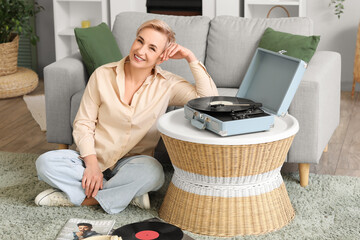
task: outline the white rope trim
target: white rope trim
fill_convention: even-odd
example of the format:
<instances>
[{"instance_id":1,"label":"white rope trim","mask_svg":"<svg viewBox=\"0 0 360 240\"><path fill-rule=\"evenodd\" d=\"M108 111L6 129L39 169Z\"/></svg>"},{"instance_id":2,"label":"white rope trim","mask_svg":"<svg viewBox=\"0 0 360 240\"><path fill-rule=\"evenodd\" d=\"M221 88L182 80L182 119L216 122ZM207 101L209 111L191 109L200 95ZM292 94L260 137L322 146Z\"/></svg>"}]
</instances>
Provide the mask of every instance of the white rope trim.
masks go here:
<instances>
[{"instance_id":1,"label":"white rope trim","mask_svg":"<svg viewBox=\"0 0 360 240\"><path fill-rule=\"evenodd\" d=\"M188 172L174 166L175 170L172 180L172 183L178 188L193 194L218 197L245 197L254 196L270 192L279 187L284 182L280 173L280 167L272 171L257 175L237 177L212 177Z\"/></svg>"}]
</instances>

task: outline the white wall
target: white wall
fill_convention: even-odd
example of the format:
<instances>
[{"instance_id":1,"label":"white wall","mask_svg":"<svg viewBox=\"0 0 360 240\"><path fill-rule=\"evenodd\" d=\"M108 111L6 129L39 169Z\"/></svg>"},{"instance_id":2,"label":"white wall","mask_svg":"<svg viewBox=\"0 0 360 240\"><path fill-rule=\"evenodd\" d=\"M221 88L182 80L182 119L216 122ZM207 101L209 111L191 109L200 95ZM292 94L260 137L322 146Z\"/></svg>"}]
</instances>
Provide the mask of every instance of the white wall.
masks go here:
<instances>
[{"instance_id":1,"label":"white wall","mask_svg":"<svg viewBox=\"0 0 360 240\"><path fill-rule=\"evenodd\" d=\"M146 0L109 0L110 4L110 27L112 28L117 14L121 12L130 11L146 12L147 11L146 4Z\"/></svg>"},{"instance_id":2,"label":"white wall","mask_svg":"<svg viewBox=\"0 0 360 240\"><path fill-rule=\"evenodd\" d=\"M358 27L360 19L360 0L345 0L344 5L345 9L340 19L339 19L333 14L333 10L329 6L330 0L307 0L307 15L314 20L314 34L322 36L317 50L329 50L339 52L342 58L342 90L347 91L351 90L353 78L353 65L355 53L356 37ZM360 86L357 86L357 90L360 90Z\"/></svg>"}]
</instances>

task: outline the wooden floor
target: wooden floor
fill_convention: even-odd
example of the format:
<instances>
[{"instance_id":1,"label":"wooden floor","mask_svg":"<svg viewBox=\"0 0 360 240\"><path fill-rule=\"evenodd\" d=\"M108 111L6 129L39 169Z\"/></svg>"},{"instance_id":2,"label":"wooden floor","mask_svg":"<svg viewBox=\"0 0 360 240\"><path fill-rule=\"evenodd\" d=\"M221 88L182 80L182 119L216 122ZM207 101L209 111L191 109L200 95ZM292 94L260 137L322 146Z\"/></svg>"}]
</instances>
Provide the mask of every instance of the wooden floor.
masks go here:
<instances>
[{"instance_id":1,"label":"wooden floor","mask_svg":"<svg viewBox=\"0 0 360 240\"><path fill-rule=\"evenodd\" d=\"M341 117L340 124L329 143L328 152L324 153L318 165L312 165L310 171L314 173L322 174L355 176L360 177L360 94L357 92L352 100L350 92L342 92L341 97ZM28 110L25 103L21 97L0 100L0 151L35 153L39 154L50 150L57 149L57 144L47 143L45 132L42 132ZM284 172L297 171L297 164L290 164L286 163L283 168ZM44 92L43 82L40 81L38 88L29 95L40 94Z\"/></svg>"},{"instance_id":2,"label":"wooden floor","mask_svg":"<svg viewBox=\"0 0 360 240\"><path fill-rule=\"evenodd\" d=\"M341 92L341 101L340 124L330 140L328 146L328 151L323 153L319 164L312 164L310 170L313 173L335 175L343 175L360 177L360 94L356 91L354 98L351 98L351 92ZM292 164L286 163L281 171L286 172L298 171L297 164Z\"/></svg>"},{"instance_id":3,"label":"wooden floor","mask_svg":"<svg viewBox=\"0 0 360 240\"><path fill-rule=\"evenodd\" d=\"M46 132L42 132L39 126L33 118L28 110L26 105L22 97L13 98L0 100L0 151L32 153L42 153L57 148L57 144L51 144L46 142ZM39 85L30 95L44 94L44 86L43 81L39 81Z\"/></svg>"}]
</instances>

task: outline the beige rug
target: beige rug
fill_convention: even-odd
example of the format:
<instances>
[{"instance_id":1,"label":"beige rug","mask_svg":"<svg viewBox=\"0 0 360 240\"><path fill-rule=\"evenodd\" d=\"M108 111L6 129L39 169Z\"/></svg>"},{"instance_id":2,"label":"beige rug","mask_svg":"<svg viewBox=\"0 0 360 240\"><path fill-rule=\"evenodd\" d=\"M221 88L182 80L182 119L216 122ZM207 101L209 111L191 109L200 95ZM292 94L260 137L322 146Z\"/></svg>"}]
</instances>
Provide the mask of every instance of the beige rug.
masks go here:
<instances>
[{"instance_id":1,"label":"beige rug","mask_svg":"<svg viewBox=\"0 0 360 240\"><path fill-rule=\"evenodd\" d=\"M36 122L39 124L41 131L46 131L46 121L45 102L45 95L41 94L43 95L24 95L23 98L28 108Z\"/></svg>"}]
</instances>

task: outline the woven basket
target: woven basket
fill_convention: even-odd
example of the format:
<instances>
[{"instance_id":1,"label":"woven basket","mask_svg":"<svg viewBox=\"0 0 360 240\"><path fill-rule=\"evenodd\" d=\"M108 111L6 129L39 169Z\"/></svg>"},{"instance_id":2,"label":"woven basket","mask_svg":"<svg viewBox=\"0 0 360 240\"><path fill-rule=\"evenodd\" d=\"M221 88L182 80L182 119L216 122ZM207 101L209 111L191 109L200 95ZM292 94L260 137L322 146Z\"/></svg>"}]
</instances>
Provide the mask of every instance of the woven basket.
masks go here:
<instances>
[{"instance_id":1,"label":"woven basket","mask_svg":"<svg viewBox=\"0 0 360 240\"><path fill-rule=\"evenodd\" d=\"M8 75L4 76L0 76L0 99L20 96L24 95L34 90L38 85L38 76L35 72L30 69L19 67L17 71L13 74Z\"/></svg>"},{"instance_id":2,"label":"woven basket","mask_svg":"<svg viewBox=\"0 0 360 240\"><path fill-rule=\"evenodd\" d=\"M19 36L14 34L11 42L5 43L0 44L0 76L2 76L12 74L16 72L17 70L18 51L19 41Z\"/></svg>"},{"instance_id":3,"label":"woven basket","mask_svg":"<svg viewBox=\"0 0 360 240\"><path fill-rule=\"evenodd\" d=\"M267 233L281 228L289 223L294 218L295 214L280 173L280 169L284 161L293 140L294 136L274 142L246 145L211 145L186 142L161 134L175 170L174 176L165 197L158 215L167 222L194 233L223 237L229 237L239 235L255 235ZM275 183L271 181L275 179Z\"/></svg>"},{"instance_id":4,"label":"woven basket","mask_svg":"<svg viewBox=\"0 0 360 240\"><path fill-rule=\"evenodd\" d=\"M273 10L276 8L280 8L284 10L287 15L287 17L290 17L290 13L289 12L284 6L280 5L276 5L271 8L270 9L268 12L266 17L269 18L270 16L270 14L272 11Z\"/></svg>"}]
</instances>

